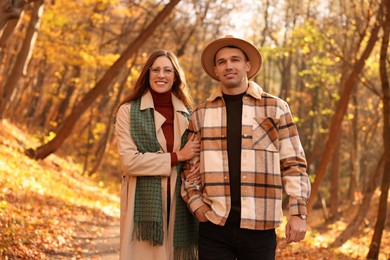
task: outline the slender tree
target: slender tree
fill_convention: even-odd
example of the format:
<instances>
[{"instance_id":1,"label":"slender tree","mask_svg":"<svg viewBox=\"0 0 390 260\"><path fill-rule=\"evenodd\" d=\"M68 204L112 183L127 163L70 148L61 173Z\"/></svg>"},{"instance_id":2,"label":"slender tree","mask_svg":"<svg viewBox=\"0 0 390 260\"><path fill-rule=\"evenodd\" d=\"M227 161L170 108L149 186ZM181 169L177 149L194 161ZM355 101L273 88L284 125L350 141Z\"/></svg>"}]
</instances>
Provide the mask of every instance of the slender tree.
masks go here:
<instances>
[{"instance_id":1,"label":"slender tree","mask_svg":"<svg viewBox=\"0 0 390 260\"><path fill-rule=\"evenodd\" d=\"M6 0L0 0L0 33L1 39L3 39L2 43L5 43L5 39L9 37L12 33L13 30L5 30L5 29L8 25L9 28L15 29L15 26L20 17L24 7L26 3L31 1L17 0L12 1ZM3 37L5 31L9 31L7 33L7 37ZM12 23L11 27L8 23ZM13 21L17 21L14 24ZM0 44L0 48L2 47Z\"/></svg>"},{"instance_id":2,"label":"slender tree","mask_svg":"<svg viewBox=\"0 0 390 260\"><path fill-rule=\"evenodd\" d=\"M330 160L336 144L336 135L334 134L340 131L344 116L347 110L349 101L351 94L359 75L362 71L364 67L366 61L370 55L378 39L378 33L380 29L380 19L379 14L373 27L370 32L370 36L367 42L367 44L360 57L353 65L352 70L347 79L343 87L343 91L334 114L331 121L330 127L325 149L317 170L316 178L312 186L311 196L308 203L308 208L310 211L317 197L320 185L324 177Z\"/></svg>"},{"instance_id":3,"label":"slender tree","mask_svg":"<svg viewBox=\"0 0 390 260\"><path fill-rule=\"evenodd\" d=\"M360 226L364 220L370 207L372 197L375 191L379 184L379 180L381 175L381 171L383 171L384 161L384 155L382 155L373 174L371 176L371 180L372 180L365 190L363 200L353 220L348 225L346 229L342 231L338 237L334 241L331 245L331 247L339 247L345 243L349 238L351 238L356 231Z\"/></svg>"},{"instance_id":4,"label":"slender tree","mask_svg":"<svg viewBox=\"0 0 390 260\"><path fill-rule=\"evenodd\" d=\"M339 184L340 174L340 147L341 149L340 141L341 143L340 136L339 138L340 133L338 133L338 138L336 139L337 145L336 143L335 151L332 157L332 168L331 173L330 202L330 213L331 217L333 220L338 218L339 196L339 190L340 182Z\"/></svg>"},{"instance_id":5,"label":"slender tree","mask_svg":"<svg viewBox=\"0 0 390 260\"><path fill-rule=\"evenodd\" d=\"M19 81L23 74L25 74L29 62L32 54L37 36L37 34L40 24L40 19L42 15L43 11L43 6L44 0L40 0L35 2L31 17L21 49L19 52L16 60L10 74L7 78L3 88L2 96L0 96L0 119L3 118L3 114L7 103L9 103L11 96Z\"/></svg>"},{"instance_id":6,"label":"slender tree","mask_svg":"<svg viewBox=\"0 0 390 260\"><path fill-rule=\"evenodd\" d=\"M383 129L384 151L385 165L382 177L380 201L379 202L377 222L376 223L372 240L370 245L370 249L367 256L367 259L378 259L383 231L385 226L386 218L388 209L387 207L390 182L390 86L388 74L389 74L388 63L387 59L388 55L390 32L390 0L383 0L382 4L384 8L384 17L382 25L384 33L383 34L380 56L380 78L382 83L383 103Z\"/></svg>"}]
</instances>

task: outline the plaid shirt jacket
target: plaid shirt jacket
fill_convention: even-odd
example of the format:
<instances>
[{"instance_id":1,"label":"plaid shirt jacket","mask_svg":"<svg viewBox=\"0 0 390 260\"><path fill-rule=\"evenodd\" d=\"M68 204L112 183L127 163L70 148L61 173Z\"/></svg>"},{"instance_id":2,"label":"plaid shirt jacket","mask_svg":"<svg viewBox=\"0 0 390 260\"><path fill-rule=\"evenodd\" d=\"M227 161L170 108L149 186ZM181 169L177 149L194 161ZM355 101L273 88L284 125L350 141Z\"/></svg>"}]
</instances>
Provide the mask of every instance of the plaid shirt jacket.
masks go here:
<instances>
[{"instance_id":1,"label":"plaid shirt jacket","mask_svg":"<svg viewBox=\"0 0 390 260\"><path fill-rule=\"evenodd\" d=\"M304 153L292 115L286 102L265 92L255 82L251 81L243 99L242 128L241 169L241 228L256 230L264 230L278 227L282 221L283 216L282 207L282 199L283 185L286 192L289 196L289 215L303 214L307 215L307 203L310 193L310 183L306 170L306 161ZM205 102L197 107L192 115L189 127L190 134L194 134L201 140L200 169L202 184L198 186L183 180L182 195L192 213L206 203L211 209L205 216L214 224L223 226L227 219L231 208L226 136L227 132L226 122L227 118L225 105L220 86Z\"/></svg>"}]
</instances>

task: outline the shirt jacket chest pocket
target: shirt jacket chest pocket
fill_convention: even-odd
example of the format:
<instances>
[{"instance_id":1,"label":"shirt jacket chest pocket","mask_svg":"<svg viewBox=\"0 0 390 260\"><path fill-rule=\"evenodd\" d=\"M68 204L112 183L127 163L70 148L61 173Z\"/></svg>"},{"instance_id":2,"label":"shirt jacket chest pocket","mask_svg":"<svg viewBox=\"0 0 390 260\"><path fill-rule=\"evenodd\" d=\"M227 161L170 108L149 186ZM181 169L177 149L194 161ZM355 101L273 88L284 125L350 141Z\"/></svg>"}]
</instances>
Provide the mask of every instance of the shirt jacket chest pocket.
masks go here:
<instances>
[{"instance_id":1,"label":"shirt jacket chest pocket","mask_svg":"<svg viewBox=\"0 0 390 260\"><path fill-rule=\"evenodd\" d=\"M253 118L253 124L252 128L253 132L252 135L252 148L256 150L265 150L271 152L279 152L278 129L277 119L270 117L259 117L257 118Z\"/></svg>"}]
</instances>

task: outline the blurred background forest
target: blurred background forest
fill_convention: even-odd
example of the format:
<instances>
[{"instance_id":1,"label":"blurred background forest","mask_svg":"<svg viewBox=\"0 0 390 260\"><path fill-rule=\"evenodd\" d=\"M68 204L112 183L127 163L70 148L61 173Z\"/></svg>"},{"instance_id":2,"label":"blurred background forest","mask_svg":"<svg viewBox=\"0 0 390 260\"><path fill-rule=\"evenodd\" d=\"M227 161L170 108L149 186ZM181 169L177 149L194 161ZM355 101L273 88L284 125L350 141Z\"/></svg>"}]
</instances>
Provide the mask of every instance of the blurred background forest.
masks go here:
<instances>
[{"instance_id":1,"label":"blurred background forest","mask_svg":"<svg viewBox=\"0 0 390 260\"><path fill-rule=\"evenodd\" d=\"M119 191L121 174L113 130L116 109L121 99L130 93L146 59L152 51L159 48L168 49L175 53L184 69L196 104L208 97L217 84L203 72L200 62L201 51L210 40L230 34L250 40L258 47L263 56L263 68L254 80L267 91L288 101L294 115L307 158L312 185L312 195L309 202L309 210L318 210L317 221L334 226L348 214L349 219L333 238L330 247L339 247L367 226L371 227L365 253L369 259L377 259L380 254L386 259L390 257L389 246L385 246L382 241L389 231L388 195L390 178L390 111L389 69L390 0L280 0L217 0L213 1L179 0L164 1L84 0L0 0L0 125L11 123L30 133L36 140L35 145L23 144L25 154L34 160L43 160L54 153L69 157L80 166L80 174L89 178L97 175L103 181L116 183Z\"/></svg>"}]
</instances>

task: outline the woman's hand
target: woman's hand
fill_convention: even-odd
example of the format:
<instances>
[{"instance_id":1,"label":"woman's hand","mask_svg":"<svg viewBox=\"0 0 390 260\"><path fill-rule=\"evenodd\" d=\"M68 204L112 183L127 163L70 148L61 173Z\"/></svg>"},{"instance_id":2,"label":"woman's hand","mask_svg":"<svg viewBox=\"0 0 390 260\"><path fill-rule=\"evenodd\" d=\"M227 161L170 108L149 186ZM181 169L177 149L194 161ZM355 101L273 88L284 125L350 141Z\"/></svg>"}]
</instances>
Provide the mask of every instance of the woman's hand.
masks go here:
<instances>
[{"instance_id":1,"label":"woman's hand","mask_svg":"<svg viewBox=\"0 0 390 260\"><path fill-rule=\"evenodd\" d=\"M195 139L195 135L193 135L188 141L182 149L178 152L177 153L178 161L186 161L193 158L194 156L198 156L200 153L200 141L196 140Z\"/></svg>"},{"instance_id":2,"label":"woman's hand","mask_svg":"<svg viewBox=\"0 0 390 260\"><path fill-rule=\"evenodd\" d=\"M200 183L201 182L200 171L200 163L198 162L192 166L187 176L186 177L186 181L190 182L196 185Z\"/></svg>"}]
</instances>

